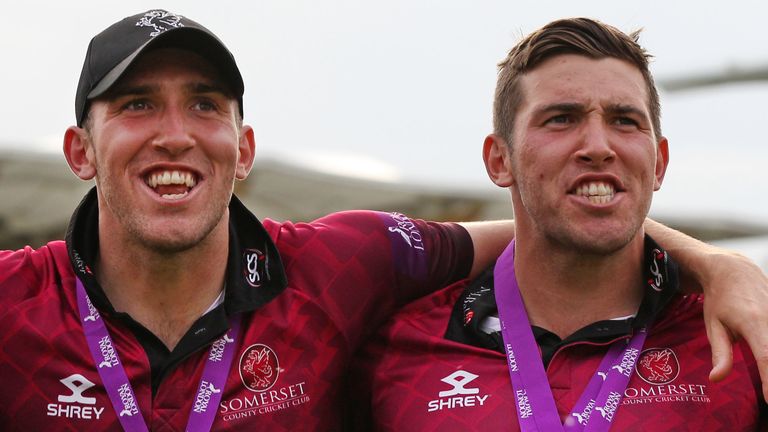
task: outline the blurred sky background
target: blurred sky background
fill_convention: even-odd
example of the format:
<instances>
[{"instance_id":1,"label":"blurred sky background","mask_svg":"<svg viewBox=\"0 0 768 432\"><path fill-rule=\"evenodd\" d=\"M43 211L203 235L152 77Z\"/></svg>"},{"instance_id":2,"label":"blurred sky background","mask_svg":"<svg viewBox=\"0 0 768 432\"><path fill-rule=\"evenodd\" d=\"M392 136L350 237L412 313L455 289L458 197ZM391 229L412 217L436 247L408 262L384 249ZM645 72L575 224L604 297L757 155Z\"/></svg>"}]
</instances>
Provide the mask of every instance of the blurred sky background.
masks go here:
<instances>
[{"instance_id":1,"label":"blurred sky background","mask_svg":"<svg viewBox=\"0 0 768 432\"><path fill-rule=\"evenodd\" d=\"M751 1L709 2L694 1L640 2L592 1L439 1L397 0L376 2L331 0L217 1L110 2L106 1L51 2L31 1L4 3L0 28L0 77L6 102L0 105L0 149L59 153L64 129L74 122L74 94L89 38L120 18L153 8L164 8L198 21L214 31L234 53L245 79L245 121L255 127L258 158L280 158L317 169L392 181L404 181L450 188L493 188L486 176L480 156L483 139L491 129L491 108L497 63L521 36L555 18L589 15L628 31L643 27L642 43L656 57L652 68L658 81L743 68L768 67L768 2ZM661 192L657 193L651 213L689 217L715 216L768 224L768 148L764 131L768 125L768 81L725 85L671 93L662 91L662 127L670 142L671 163Z\"/></svg>"}]
</instances>

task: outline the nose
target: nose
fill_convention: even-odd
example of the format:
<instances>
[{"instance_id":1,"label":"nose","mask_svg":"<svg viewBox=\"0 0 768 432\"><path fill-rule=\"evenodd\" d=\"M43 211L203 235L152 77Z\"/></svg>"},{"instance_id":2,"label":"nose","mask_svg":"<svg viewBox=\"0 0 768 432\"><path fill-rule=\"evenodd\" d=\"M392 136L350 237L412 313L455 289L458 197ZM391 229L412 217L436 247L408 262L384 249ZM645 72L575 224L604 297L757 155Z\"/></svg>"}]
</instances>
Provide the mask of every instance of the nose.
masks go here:
<instances>
[{"instance_id":1,"label":"nose","mask_svg":"<svg viewBox=\"0 0 768 432\"><path fill-rule=\"evenodd\" d=\"M183 153L195 145L195 141L193 137L183 109L168 106L164 108L162 115L158 116L157 128L157 132L152 142L154 148L174 156Z\"/></svg>"},{"instance_id":2,"label":"nose","mask_svg":"<svg viewBox=\"0 0 768 432\"><path fill-rule=\"evenodd\" d=\"M614 160L616 156L609 133L608 126L600 119L594 118L584 123L582 132L579 142L579 146L575 153L576 158L581 162L589 165L599 167Z\"/></svg>"}]
</instances>

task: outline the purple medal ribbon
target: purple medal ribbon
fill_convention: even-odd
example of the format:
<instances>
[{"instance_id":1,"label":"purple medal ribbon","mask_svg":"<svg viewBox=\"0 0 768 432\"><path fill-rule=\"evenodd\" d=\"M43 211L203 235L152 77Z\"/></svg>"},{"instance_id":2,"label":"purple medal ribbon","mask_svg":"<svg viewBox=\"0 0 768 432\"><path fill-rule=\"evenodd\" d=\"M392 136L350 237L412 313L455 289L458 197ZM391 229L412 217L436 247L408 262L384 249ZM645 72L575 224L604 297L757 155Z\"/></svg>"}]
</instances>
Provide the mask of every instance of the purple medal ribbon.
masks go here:
<instances>
[{"instance_id":1,"label":"purple medal ribbon","mask_svg":"<svg viewBox=\"0 0 768 432\"><path fill-rule=\"evenodd\" d=\"M77 277L76 285L79 314L89 348L102 381L124 431L148 431L147 425L138 406L136 397L108 331L98 311L92 304L81 281ZM232 361L240 326L240 316L230 320L230 330L221 338L215 341L210 349L186 427L186 431L210 431Z\"/></svg>"},{"instance_id":2,"label":"purple medal ribbon","mask_svg":"<svg viewBox=\"0 0 768 432\"><path fill-rule=\"evenodd\" d=\"M495 292L510 377L515 397L519 424L522 431L603 431L608 430L614 418L647 335L645 328L638 331L628 342L624 339L613 343L565 422L561 423L536 341L533 336L514 271L514 240L500 256L494 270Z\"/></svg>"}]
</instances>

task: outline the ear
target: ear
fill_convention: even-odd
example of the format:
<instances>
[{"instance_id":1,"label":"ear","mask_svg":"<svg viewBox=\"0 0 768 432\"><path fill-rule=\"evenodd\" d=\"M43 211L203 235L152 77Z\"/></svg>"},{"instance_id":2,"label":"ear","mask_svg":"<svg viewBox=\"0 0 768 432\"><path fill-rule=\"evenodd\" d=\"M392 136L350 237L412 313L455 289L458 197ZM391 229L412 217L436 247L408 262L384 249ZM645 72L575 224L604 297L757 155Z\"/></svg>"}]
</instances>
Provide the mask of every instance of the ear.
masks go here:
<instances>
[{"instance_id":1,"label":"ear","mask_svg":"<svg viewBox=\"0 0 768 432\"><path fill-rule=\"evenodd\" d=\"M235 176L237 180L245 180L250 172L254 163L255 153L255 139L252 127L245 125L241 128L240 137L238 147L238 158Z\"/></svg>"},{"instance_id":2,"label":"ear","mask_svg":"<svg viewBox=\"0 0 768 432\"><path fill-rule=\"evenodd\" d=\"M92 144L86 131L80 127L71 126L66 130L63 145L63 152L69 166L73 173L83 180L90 180L95 177L96 171L95 160L93 156L93 151Z\"/></svg>"},{"instance_id":3,"label":"ear","mask_svg":"<svg viewBox=\"0 0 768 432\"><path fill-rule=\"evenodd\" d=\"M661 137L658 143L657 148L657 157L656 161L655 174L654 191L658 191L661 187L669 161L668 141L665 137Z\"/></svg>"},{"instance_id":4,"label":"ear","mask_svg":"<svg viewBox=\"0 0 768 432\"><path fill-rule=\"evenodd\" d=\"M506 141L495 134L490 134L485 139L483 149L483 158L489 178L499 187L510 187L514 182L513 171L511 167L510 153Z\"/></svg>"}]
</instances>

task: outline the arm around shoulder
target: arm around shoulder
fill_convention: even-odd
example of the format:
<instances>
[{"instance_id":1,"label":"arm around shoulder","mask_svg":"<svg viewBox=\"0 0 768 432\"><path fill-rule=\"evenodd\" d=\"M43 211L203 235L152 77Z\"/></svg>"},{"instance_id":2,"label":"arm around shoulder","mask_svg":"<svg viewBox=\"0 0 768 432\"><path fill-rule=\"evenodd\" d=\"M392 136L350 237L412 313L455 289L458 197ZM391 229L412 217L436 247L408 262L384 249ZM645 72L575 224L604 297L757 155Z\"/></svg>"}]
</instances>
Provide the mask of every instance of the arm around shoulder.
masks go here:
<instances>
[{"instance_id":1,"label":"arm around shoulder","mask_svg":"<svg viewBox=\"0 0 768 432\"><path fill-rule=\"evenodd\" d=\"M704 312L707 332L712 349L713 361L713 369L710 374L710 379L717 381L724 379L730 372L732 365L732 342L739 338L745 339L749 345L757 362L763 384L764 394L768 394L768 323L768 278L756 264L744 256L737 253L707 244L651 220L647 219L645 225L646 231L658 241L675 259L680 264L684 286L699 287L705 293Z\"/></svg>"},{"instance_id":2,"label":"arm around shoulder","mask_svg":"<svg viewBox=\"0 0 768 432\"><path fill-rule=\"evenodd\" d=\"M473 243L474 255L470 277L473 278L478 275L486 268L492 264L510 243L514 237L515 227L513 220L502 220L500 221L466 222L460 223L469 233Z\"/></svg>"}]
</instances>

